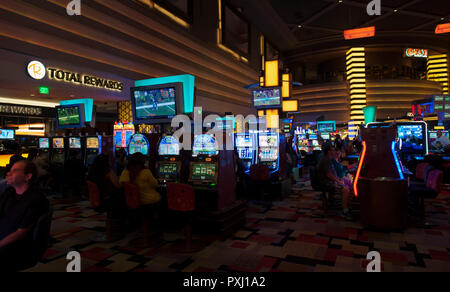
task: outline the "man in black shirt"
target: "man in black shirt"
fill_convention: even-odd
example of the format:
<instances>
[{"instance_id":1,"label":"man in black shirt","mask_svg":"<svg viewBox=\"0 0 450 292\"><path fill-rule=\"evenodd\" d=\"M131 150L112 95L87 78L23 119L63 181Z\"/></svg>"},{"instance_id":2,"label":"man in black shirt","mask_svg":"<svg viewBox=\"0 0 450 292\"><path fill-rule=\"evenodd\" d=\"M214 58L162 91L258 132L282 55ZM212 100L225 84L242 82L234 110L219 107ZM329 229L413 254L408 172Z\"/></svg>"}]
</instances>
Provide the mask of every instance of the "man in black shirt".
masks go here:
<instances>
[{"instance_id":1,"label":"man in black shirt","mask_svg":"<svg viewBox=\"0 0 450 292\"><path fill-rule=\"evenodd\" d=\"M30 161L21 160L15 163L7 175L7 180L9 187L0 199L0 271L14 270L22 263L27 261L33 254L32 232L39 218L49 210L49 201L34 186L37 174L36 166Z\"/></svg>"}]
</instances>

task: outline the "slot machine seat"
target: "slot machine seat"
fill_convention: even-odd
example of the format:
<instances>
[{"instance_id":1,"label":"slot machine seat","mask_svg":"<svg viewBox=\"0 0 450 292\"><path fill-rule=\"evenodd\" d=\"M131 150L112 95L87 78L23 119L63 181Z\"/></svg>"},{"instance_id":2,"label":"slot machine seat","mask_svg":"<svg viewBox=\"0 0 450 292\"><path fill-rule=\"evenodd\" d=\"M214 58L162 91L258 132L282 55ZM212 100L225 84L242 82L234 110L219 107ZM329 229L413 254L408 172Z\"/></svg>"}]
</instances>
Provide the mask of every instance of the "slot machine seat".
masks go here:
<instances>
[{"instance_id":1,"label":"slot machine seat","mask_svg":"<svg viewBox=\"0 0 450 292\"><path fill-rule=\"evenodd\" d=\"M138 187L132 183L124 183L124 187L127 207L129 210L134 211L142 222L141 229L142 237L137 238L130 241L129 245L136 248L142 248L157 247L162 245L162 241L156 238L151 238L157 236L157 234L150 231L151 220L158 211L159 204L145 205L141 205L140 194Z\"/></svg>"},{"instance_id":2,"label":"slot machine seat","mask_svg":"<svg viewBox=\"0 0 450 292\"><path fill-rule=\"evenodd\" d=\"M195 192L192 186L186 184L176 183L167 183L167 196L168 208L169 210L183 213L187 218L185 228L185 240L182 242L178 242L174 244L173 249L175 252L184 253L190 253L197 252L201 250L205 247L205 244L199 241L192 239L192 228L193 214L195 210Z\"/></svg>"},{"instance_id":3,"label":"slot machine seat","mask_svg":"<svg viewBox=\"0 0 450 292\"><path fill-rule=\"evenodd\" d=\"M437 197L441 191L443 187L443 183L444 175L443 171L439 170L431 170L427 178L426 187L417 187L411 190L411 194L414 200L415 207L419 214L422 219L425 217L425 199L433 199Z\"/></svg>"},{"instance_id":4,"label":"slot machine seat","mask_svg":"<svg viewBox=\"0 0 450 292\"><path fill-rule=\"evenodd\" d=\"M91 181L87 181L88 187L88 193L91 206L96 212L101 213L106 213L106 207L101 195L100 190L97 184ZM107 216L105 229L106 229L105 233L97 233L94 237L94 241L101 242L112 242L118 239L113 238L112 229L112 220Z\"/></svg>"}]
</instances>

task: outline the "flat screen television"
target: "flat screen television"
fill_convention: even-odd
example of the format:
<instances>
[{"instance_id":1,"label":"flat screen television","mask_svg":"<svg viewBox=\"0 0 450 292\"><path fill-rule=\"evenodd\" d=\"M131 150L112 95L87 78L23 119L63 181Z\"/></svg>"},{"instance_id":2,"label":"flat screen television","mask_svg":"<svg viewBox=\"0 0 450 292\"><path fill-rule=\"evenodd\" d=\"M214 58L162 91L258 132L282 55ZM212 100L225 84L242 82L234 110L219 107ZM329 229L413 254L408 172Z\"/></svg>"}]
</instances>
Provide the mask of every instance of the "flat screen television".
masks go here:
<instances>
[{"instance_id":1,"label":"flat screen television","mask_svg":"<svg viewBox=\"0 0 450 292\"><path fill-rule=\"evenodd\" d=\"M5 139L9 140L13 140L15 137L15 132L14 130L4 129L0 129L0 140L5 140Z\"/></svg>"},{"instance_id":2,"label":"flat screen television","mask_svg":"<svg viewBox=\"0 0 450 292\"><path fill-rule=\"evenodd\" d=\"M81 138L74 137L70 137L69 140L69 148L72 149L81 149Z\"/></svg>"},{"instance_id":3,"label":"flat screen television","mask_svg":"<svg viewBox=\"0 0 450 292\"><path fill-rule=\"evenodd\" d=\"M281 108L282 106L282 94L281 87L275 87L271 88L264 88L254 89L252 92L252 96L253 106L258 109L273 108Z\"/></svg>"},{"instance_id":4,"label":"flat screen television","mask_svg":"<svg viewBox=\"0 0 450 292\"><path fill-rule=\"evenodd\" d=\"M49 149L50 147L50 145L49 138L40 138L39 141L39 148L42 149Z\"/></svg>"},{"instance_id":5,"label":"flat screen television","mask_svg":"<svg viewBox=\"0 0 450 292\"><path fill-rule=\"evenodd\" d=\"M172 118L179 113L182 113L183 87L182 83L172 83L170 84L164 84L152 86L137 87L131 88L131 97L134 120L139 123L152 122L156 123L162 120L167 120Z\"/></svg>"},{"instance_id":6,"label":"flat screen television","mask_svg":"<svg viewBox=\"0 0 450 292\"><path fill-rule=\"evenodd\" d=\"M61 129L74 128L79 128L84 127L84 121L85 123L84 114L84 105L80 104L70 105L60 106L56 107L57 115L57 128Z\"/></svg>"},{"instance_id":7,"label":"flat screen television","mask_svg":"<svg viewBox=\"0 0 450 292\"><path fill-rule=\"evenodd\" d=\"M322 122L317 122L317 131L320 133L332 133L336 131L336 122L334 121L320 121Z\"/></svg>"}]
</instances>

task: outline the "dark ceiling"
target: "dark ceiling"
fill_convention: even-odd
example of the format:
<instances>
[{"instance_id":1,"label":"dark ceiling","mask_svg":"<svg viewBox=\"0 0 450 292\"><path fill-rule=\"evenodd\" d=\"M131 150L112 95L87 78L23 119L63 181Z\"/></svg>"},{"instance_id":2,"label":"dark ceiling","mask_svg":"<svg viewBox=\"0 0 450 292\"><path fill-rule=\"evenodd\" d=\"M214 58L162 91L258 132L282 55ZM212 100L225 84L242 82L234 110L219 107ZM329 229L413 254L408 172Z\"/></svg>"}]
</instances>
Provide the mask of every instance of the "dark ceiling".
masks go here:
<instances>
[{"instance_id":1,"label":"dark ceiling","mask_svg":"<svg viewBox=\"0 0 450 292\"><path fill-rule=\"evenodd\" d=\"M407 45L421 45L434 50L447 51L450 47L450 34L436 35L434 32L437 24L450 22L450 0L381 0L382 16L369 16L366 11L367 5L372 0L242 0L233 2L240 5L244 10L246 15L266 36L280 50L288 56L292 56L310 53L325 48L337 48L355 45L383 45L388 44ZM343 34L344 30L363 27L376 26L376 38L345 41Z\"/></svg>"}]
</instances>

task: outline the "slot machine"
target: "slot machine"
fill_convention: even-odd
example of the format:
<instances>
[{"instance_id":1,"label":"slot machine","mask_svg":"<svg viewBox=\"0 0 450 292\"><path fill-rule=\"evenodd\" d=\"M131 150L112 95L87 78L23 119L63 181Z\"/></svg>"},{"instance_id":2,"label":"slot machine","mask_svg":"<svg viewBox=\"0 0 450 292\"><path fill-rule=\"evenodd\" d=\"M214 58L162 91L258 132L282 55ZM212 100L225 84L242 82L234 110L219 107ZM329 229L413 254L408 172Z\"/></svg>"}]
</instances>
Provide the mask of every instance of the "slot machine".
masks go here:
<instances>
[{"instance_id":1,"label":"slot machine","mask_svg":"<svg viewBox=\"0 0 450 292\"><path fill-rule=\"evenodd\" d=\"M65 138L63 137L55 137L50 140L52 140L51 161L53 164L64 165L64 162L66 158Z\"/></svg>"},{"instance_id":2,"label":"slot machine","mask_svg":"<svg viewBox=\"0 0 450 292\"><path fill-rule=\"evenodd\" d=\"M218 177L218 154L219 156L218 146L215 137L207 134L194 136L194 140L192 154L192 159L190 167L190 177L189 181L195 185L204 185L213 187L217 185Z\"/></svg>"},{"instance_id":3,"label":"slot machine","mask_svg":"<svg viewBox=\"0 0 450 292\"><path fill-rule=\"evenodd\" d=\"M146 156L149 155L149 150L150 146L149 141L145 135L141 134L134 134L131 138L129 143L128 146L128 155L132 155L139 152Z\"/></svg>"},{"instance_id":4,"label":"slot machine","mask_svg":"<svg viewBox=\"0 0 450 292\"><path fill-rule=\"evenodd\" d=\"M278 175L279 170L280 156L279 147L280 143L279 134L275 132L265 132L259 133L258 140L258 162L269 167L270 173L272 177Z\"/></svg>"},{"instance_id":5,"label":"slot machine","mask_svg":"<svg viewBox=\"0 0 450 292\"><path fill-rule=\"evenodd\" d=\"M248 133L239 133L235 135L235 146L239 157L242 161L245 169L244 170L246 174L250 174L250 167L256 163L256 138L254 134Z\"/></svg>"},{"instance_id":6,"label":"slot machine","mask_svg":"<svg viewBox=\"0 0 450 292\"><path fill-rule=\"evenodd\" d=\"M102 154L102 136L88 136L87 135L86 140L85 153L86 151L85 158L86 166L88 167L93 164L93 163L95 159L98 155Z\"/></svg>"},{"instance_id":7,"label":"slot machine","mask_svg":"<svg viewBox=\"0 0 450 292\"><path fill-rule=\"evenodd\" d=\"M125 149L125 151L128 151L128 146L132 136L135 134L135 129L133 124L131 123L125 124L116 122L114 126L114 146L116 150L121 149Z\"/></svg>"},{"instance_id":8,"label":"slot machine","mask_svg":"<svg viewBox=\"0 0 450 292\"><path fill-rule=\"evenodd\" d=\"M69 137L69 154L68 156L72 155L72 153L76 155L74 156L78 159L83 160L83 155L82 138L80 137Z\"/></svg>"},{"instance_id":9,"label":"slot machine","mask_svg":"<svg viewBox=\"0 0 450 292\"><path fill-rule=\"evenodd\" d=\"M319 142L318 137L318 136L315 132L314 134L310 134L308 135L309 143L309 149L311 150L307 152L320 151L322 150L322 149Z\"/></svg>"},{"instance_id":10,"label":"slot machine","mask_svg":"<svg viewBox=\"0 0 450 292\"><path fill-rule=\"evenodd\" d=\"M45 160L49 160L50 158L50 138L44 137L46 138L39 138L39 142L38 146L39 156L40 157Z\"/></svg>"},{"instance_id":11,"label":"slot machine","mask_svg":"<svg viewBox=\"0 0 450 292\"><path fill-rule=\"evenodd\" d=\"M175 182L180 180L181 162L180 149L180 145L178 141L175 137L171 136L163 136L160 141L158 149L158 159L156 163L156 171L159 182L164 184L168 182Z\"/></svg>"},{"instance_id":12,"label":"slot machine","mask_svg":"<svg viewBox=\"0 0 450 292\"><path fill-rule=\"evenodd\" d=\"M396 127L390 127L368 128L362 128L361 133L363 148L357 172L354 181L354 190L355 196L360 198L360 216L363 226L377 229L388 230L401 230L405 228L407 224L408 206L408 184L403 173L403 168L397 150L399 145L396 141Z\"/></svg>"}]
</instances>

